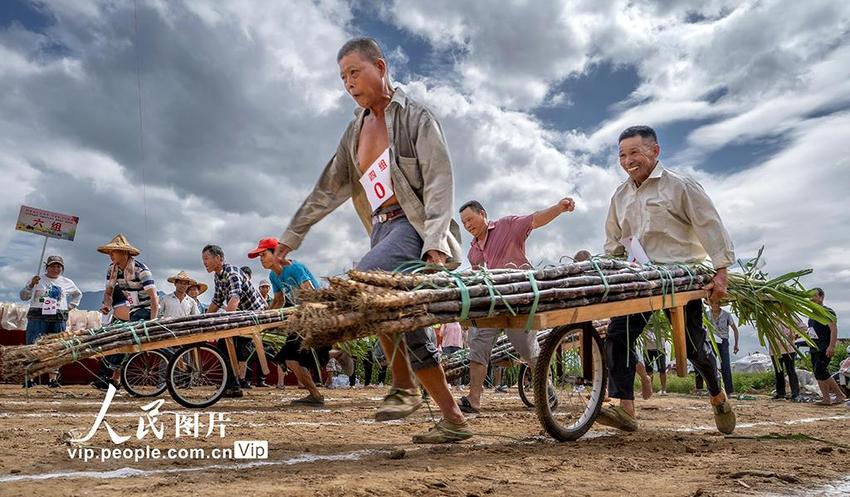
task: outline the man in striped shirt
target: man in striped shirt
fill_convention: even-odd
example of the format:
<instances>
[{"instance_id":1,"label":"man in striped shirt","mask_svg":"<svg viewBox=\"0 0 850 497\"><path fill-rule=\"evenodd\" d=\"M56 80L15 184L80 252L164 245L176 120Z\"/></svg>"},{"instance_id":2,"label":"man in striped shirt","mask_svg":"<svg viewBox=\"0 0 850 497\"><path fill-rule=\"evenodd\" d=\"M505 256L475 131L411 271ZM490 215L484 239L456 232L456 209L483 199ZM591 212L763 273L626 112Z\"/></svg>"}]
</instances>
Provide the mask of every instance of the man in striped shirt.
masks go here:
<instances>
[{"instance_id":1,"label":"man in striped shirt","mask_svg":"<svg viewBox=\"0 0 850 497\"><path fill-rule=\"evenodd\" d=\"M267 306L266 302L244 273L237 267L225 262L223 249L216 245L206 245L202 251L202 260L207 271L214 274L215 293L207 311L212 314L222 309L227 312L239 311L258 311L265 310ZM250 337L235 337L236 352L237 352L239 383L236 382L233 373L228 376L232 379L224 395L230 397L242 397L242 392L240 388L250 388L249 384L245 379L247 368L247 361L251 353L251 347L252 341ZM223 341L219 346L225 350Z\"/></svg>"},{"instance_id":2,"label":"man in striped shirt","mask_svg":"<svg viewBox=\"0 0 850 497\"><path fill-rule=\"evenodd\" d=\"M150 320L158 315L159 303L154 278L149 268L135 257L140 254L140 250L131 245L125 236L119 233L107 244L98 247L98 252L109 255L111 263L106 272L106 284L101 312L107 314L117 308L126 307L129 314L129 321L137 321ZM124 353L105 357L101 363L99 378L94 384L97 388L106 389L109 383L118 386L116 379L121 364L125 357Z\"/></svg>"}]
</instances>

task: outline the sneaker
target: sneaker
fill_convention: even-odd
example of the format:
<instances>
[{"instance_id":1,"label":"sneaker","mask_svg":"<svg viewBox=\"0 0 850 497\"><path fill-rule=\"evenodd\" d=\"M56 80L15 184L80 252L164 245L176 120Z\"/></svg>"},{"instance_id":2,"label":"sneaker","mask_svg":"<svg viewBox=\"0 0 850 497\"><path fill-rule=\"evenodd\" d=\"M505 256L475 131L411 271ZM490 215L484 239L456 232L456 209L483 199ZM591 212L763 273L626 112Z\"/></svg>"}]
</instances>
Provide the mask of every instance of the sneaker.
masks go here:
<instances>
[{"instance_id":1,"label":"sneaker","mask_svg":"<svg viewBox=\"0 0 850 497\"><path fill-rule=\"evenodd\" d=\"M736 417L730 402L728 400L724 400L720 405L713 406L716 428L722 433L727 435L733 433L736 425Z\"/></svg>"},{"instance_id":2,"label":"sneaker","mask_svg":"<svg viewBox=\"0 0 850 497\"><path fill-rule=\"evenodd\" d=\"M263 381L262 381L256 384L258 385L255 385L259 388L270 388L273 386Z\"/></svg>"},{"instance_id":3,"label":"sneaker","mask_svg":"<svg viewBox=\"0 0 850 497\"><path fill-rule=\"evenodd\" d=\"M473 434L466 421L460 424L456 424L443 419L430 428L426 433L412 436L412 442L418 444L433 444L459 442L471 438Z\"/></svg>"},{"instance_id":4,"label":"sneaker","mask_svg":"<svg viewBox=\"0 0 850 497\"><path fill-rule=\"evenodd\" d=\"M600 424L612 427L623 431L632 432L637 431L638 427L638 423L635 418L619 406L608 406L601 409L596 421Z\"/></svg>"},{"instance_id":5,"label":"sneaker","mask_svg":"<svg viewBox=\"0 0 850 497\"><path fill-rule=\"evenodd\" d=\"M226 398L241 398L245 395L239 387L230 387L225 390L222 396Z\"/></svg>"},{"instance_id":6,"label":"sneaker","mask_svg":"<svg viewBox=\"0 0 850 497\"><path fill-rule=\"evenodd\" d=\"M419 394L418 389L414 389L413 392L407 390L396 388L391 388L389 393L385 397L375 416L376 421L385 421L402 419L408 416L418 409L422 404L422 398Z\"/></svg>"},{"instance_id":7,"label":"sneaker","mask_svg":"<svg viewBox=\"0 0 850 497\"><path fill-rule=\"evenodd\" d=\"M51 379L48 384L48 387L51 388L60 388L61 386L57 379Z\"/></svg>"},{"instance_id":8,"label":"sneaker","mask_svg":"<svg viewBox=\"0 0 850 497\"><path fill-rule=\"evenodd\" d=\"M102 378L98 378L97 380L93 381L90 385L100 390L106 391L110 385L114 386L117 390L121 387L111 378L106 379Z\"/></svg>"},{"instance_id":9,"label":"sneaker","mask_svg":"<svg viewBox=\"0 0 850 497\"><path fill-rule=\"evenodd\" d=\"M240 379L239 382L239 387L242 389L252 389L252 387L249 381L245 379Z\"/></svg>"},{"instance_id":10,"label":"sneaker","mask_svg":"<svg viewBox=\"0 0 850 497\"><path fill-rule=\"evenodd\" d=\"M285 390L285 384L279 384L275 385L275 388L281 390Z\"/></svg>"},{"instance_id":11,"label":"sneaker","mask_svg":"<svg viewBox=\"0 0 850 497\"><path fill-rule=\"evenodd\" d=\"M498 385L494 390L495 392L500 393L507 393L508 389L509 388L505 385Z\"/></svg>"}]
</instances>

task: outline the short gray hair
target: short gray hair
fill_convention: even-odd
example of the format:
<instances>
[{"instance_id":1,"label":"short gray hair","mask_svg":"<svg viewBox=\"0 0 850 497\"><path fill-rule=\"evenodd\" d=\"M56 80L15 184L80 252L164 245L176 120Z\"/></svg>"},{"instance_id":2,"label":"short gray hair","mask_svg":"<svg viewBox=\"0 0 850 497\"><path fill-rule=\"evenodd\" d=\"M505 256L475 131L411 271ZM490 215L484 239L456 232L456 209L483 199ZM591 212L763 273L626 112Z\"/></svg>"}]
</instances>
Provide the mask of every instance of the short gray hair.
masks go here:
<instances>
[{"instance_id":1,"label":"short gray hair","mask_svg":"<svg viewBox=\"0 0 850 497\"><path fill-rule=\"evenodd\" d=\"M337 56L337 62L347 55L353 52L357 52L365 58L373 63L380 59L385 59L384 55L378 43L375 39L367 37L357 37L346 42L339 50Z\"/></svg>"}]
</instances>

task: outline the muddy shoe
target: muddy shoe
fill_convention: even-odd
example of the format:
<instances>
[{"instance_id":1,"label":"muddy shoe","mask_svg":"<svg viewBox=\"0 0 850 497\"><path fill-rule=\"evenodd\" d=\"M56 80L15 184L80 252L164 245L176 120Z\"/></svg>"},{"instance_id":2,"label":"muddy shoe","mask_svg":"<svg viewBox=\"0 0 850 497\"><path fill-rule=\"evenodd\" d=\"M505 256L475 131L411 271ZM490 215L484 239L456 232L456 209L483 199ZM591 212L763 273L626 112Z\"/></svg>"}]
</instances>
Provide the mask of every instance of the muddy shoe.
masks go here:
<instances>
[{"instance_id":1,"label":"muddy shoe","mask_svg":"<svg viewBox=\"0 0 850 497\"><path fill-rule=\"evenodd\" d=\"M636 419L619 406L609 406L601 408L599 415L596 420L600 424L612 427L623 431L632 432L637 431L638 425Z\"/></svg>"},{"instance_id":2,"label":"muddy shoe","mask_svg":"<svg viewBox=\"0 0 850 497\"><path fill-rule=\"evenodd\" d=\"M443 419L423 434L412 436L412 442L418 444L434 444L458 442L471 438L473 434L466 421L460 424L456 424Z\"/></svg>"},{"instance_id":3,"label":"muddy shoe","mask_svg":"<svg viewBox=\"0 0 850 497\"><path fill-rule=\"evenodd\" d=\"M413 392L397 388L391 388L388 394L384 399L382 404L376 413L375 417L376 421L385 421L402 419L408 416L418 409L422 403L422 399L418 391L414 388Z\"/></svg>"},{"instance_id":4,"label":"muddy shoe","mask_svg":"<svg viewBox=\"0 0 850 497\"><path fill-rule=\"evenodd\" d=\"M320 399L316 398L311 395L308 395L302 398L291 400L290 404L294 406L299 406L320 407L324 406L324 399Z\"/></svg>"},{"instance_id":5,"label":"muddy shoe","mask_svg":"<svg viewBox=\"0 0 850 497\"><path fill-rule=\"evenodd\" d=\"M718 430L720 432L727 435L733 433L736 425L736 417L730 402L728 400L724 400L720 405L712 406L714 411L715 423Z\"/></svg>"}]
</instances>

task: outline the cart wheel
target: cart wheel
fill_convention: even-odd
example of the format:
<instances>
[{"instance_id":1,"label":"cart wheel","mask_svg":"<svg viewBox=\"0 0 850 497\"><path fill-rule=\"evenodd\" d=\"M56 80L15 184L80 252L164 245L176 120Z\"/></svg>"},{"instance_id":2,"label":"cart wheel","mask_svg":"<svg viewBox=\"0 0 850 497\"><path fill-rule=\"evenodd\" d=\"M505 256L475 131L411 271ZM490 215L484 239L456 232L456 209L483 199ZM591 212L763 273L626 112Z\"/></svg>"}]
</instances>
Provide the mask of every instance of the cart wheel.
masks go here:
<instances>
[{"instance_id":1,"label":"cart wheel","mask_svg":"<svg viewBox=\"0 0 850 497\"><path fill-rule=\"evenodd\" d=\"M531 370L526 364L522 364L519 371L519 376L517 384L518 386L518 393L523 404L530 408L534 408L534 404L529 397L529 394L533 394L533 376Z\"/></svg>"},{"instance_id":2,"label":"cart wheel","mask_svg":"<svg viewBox=\"0 0 850 497\"><path fill-rule=\"evenodd\" d=\"M229 374L224 358L218 349L208 344L192 344L180 348L174 355L168 365L167 380L167 387L173 399L183 406L189 408L205 408L215 403L223 394L227 384Z\"/></svg>"},{"instance_id":3,"label":"cart wheel","mask_svg":"<svg viewBox=\"0 0 850 497\"><path fill-rule=\"evenodd\" d=\"M166 388L166 374L169 356L159 350L151 350L132 354L123 366L121 373L121 383L128 393L135 397L153 397L162 394Z\"/></svg>"},{"instance_id":4,"label":"cart wheel","mask_svg":"<svg viewBox=\"0 0 850 497\"><path fill-rule=\"evenodd\" d=\"M546 432L559 441L574 441L584 435L592 425L602 405L607 378L602 341L590 322L577 325L564 326L553 329L543 344L536 366L533 383L535 404L537 415ZM551 402L539 402L546 397Z\"/></svg>"}]
</instances>

